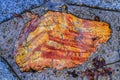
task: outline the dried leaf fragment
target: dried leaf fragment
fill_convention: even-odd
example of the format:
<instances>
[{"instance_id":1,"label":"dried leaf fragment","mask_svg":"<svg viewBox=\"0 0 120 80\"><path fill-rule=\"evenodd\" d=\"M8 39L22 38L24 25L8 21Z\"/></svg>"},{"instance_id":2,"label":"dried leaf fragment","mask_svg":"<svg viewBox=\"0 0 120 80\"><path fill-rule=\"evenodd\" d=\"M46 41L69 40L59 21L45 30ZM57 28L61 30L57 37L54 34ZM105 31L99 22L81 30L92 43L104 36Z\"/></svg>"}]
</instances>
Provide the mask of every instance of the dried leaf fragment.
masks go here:
<instances>
[{"instance_id":1,"label":"dried leaf fragment","mask_svg":"<svg viewBox=\"0 0 120 80\"><path fill-rule=\"evenodd\" d=\"M76 67L76 66L85 62L90 57L92 53L96 51L97 46L101 43L104 43L109 39L111 31L108 24L104 22L92 21L78 18L71 14L59 12L49 11L48 12L36 20L31 20L27 23L26 24L21 33L19 39L16 44L17 45L15 53L15 58L16 62L19 66L22 71L26 71L35 70L39 71L44 69L48 67L51 68L59 69Z\"/></svg>"}]
</instances>

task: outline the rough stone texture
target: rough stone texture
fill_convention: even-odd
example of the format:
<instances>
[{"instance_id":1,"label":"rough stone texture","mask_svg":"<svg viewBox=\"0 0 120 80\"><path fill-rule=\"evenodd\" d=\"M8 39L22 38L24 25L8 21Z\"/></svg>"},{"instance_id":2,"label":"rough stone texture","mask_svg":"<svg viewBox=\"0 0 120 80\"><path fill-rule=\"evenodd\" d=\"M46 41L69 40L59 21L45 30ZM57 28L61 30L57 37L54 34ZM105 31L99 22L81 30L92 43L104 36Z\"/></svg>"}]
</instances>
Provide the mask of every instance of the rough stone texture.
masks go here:
<instances>
[{"instance_id":1,"label":"rough stone texture","mask_svg":"<svg viewBox=\"0 0 120 80\"><path fill-rule=\"evenodd\" d=\"M120 10L120 1L118 0L65 0L66 3L70 3L74 4L72 3L77 4L84 4L88 6L97 7L104 8L105 9L106 8L107 9Z\"/></svg>"},{"instance_id":2,"label":"rough stone texture","mask_svg":"<svg viewBox=\"0 0 120 80\"><path fill-rule=\"evenodd\" d=\"M91 62L92 58L93 58L98 55L104 57L107 63L110 63L116 61L120 59L120 35L119 37L120 32L119 27L120 29L120 24L119 19L120 21L120 16L119 12L104 11L102 10L94 9L86 7L74 6L68 6L69 13L71 13L81 18L88 19L89 19L93 20L95 16L99 16L101 21L104 21L109 23L112 30L112 34L110 39L109 40L106 44L102 44L102 45L98 47L98 49L91 57L88 61L81 66L75 67L77 68L66 69L61 71L57 71L52 69L47 69L42 72L23 72L25 73L20 72L20 71L13 58L13 51L15 42L17 39L19 35L20 31L24 24L27 20L27 19L23 21L23 20L16 18L13 19L8 21L1 24L0 25L1 26L0 29L0 54L7 59L7 60L13 67L13 68L16 72L21 78L23 80L81 80L81 76L79 72L80 71L82 71L88 67L91 68ZM109 66L113 68L115 72L113 73L112 77L113 79L111 80L119 80L120 78L120 62L115 64L109 65ZM43 14L45 12L45 8L41 6L42 7L37 8L32 11L34 11L40 14ZM77 71L78 77L74 77L71 75L67 74L67 71L73 71L73 70ZM99 80L103 80L102 76L101 78L100 76ZM85 77L84 80L87 80ZM110 79L108 78L107 78L108 80ZM57 6L56 9L57 11Z\"/></svg>"},{"instance_id":3,"label":"rough stone texture","mask_svg":"<svg viewBox=\"0 0 120 80\"><path fill-rule=\"evenodd\" d=\"M20 13L26 10L28 10L37 6L39 6L47 2L49 3L46 3L50 5L47 5L47 8L52 9L50 8L54 9L52 8L56 9L56 5L63 4L72 4L70 3L75 4L83 4L94 7L98 7L106 9L120 10L120 0L31 0L33 1L29 0L0 0L0 5L1 3L0 8L0 22L4 21L3 20L9 19L14 16L12 15L15 13Z\"/></svg>"},{"instance_id":4,"label":"rough stone texture","mask_svg":"<svg viewBox=\"0 0 120 80\"><path fill-rule=\"evenodd\" d=\"M43 4L45 0L31 0L33 1L29 0L0 0L0 5L1 3L0 8L0 22L9 18L13 17L13 14L16 13L20 13L24 11L25 10L27 10L34 7L35 6L37 6Z\"/></svg>"},{"instance_id":5,"label":"rough stone texture","mask_svg":"<svg viewBox=\"0 0 120 80\"><path fill-rule=\"evenodd\" d=\"M18 79L15 75L11 70L11 69L6 62L1 56L0 59L0 80L18 80Z\"/></svg>"}]
</instances>

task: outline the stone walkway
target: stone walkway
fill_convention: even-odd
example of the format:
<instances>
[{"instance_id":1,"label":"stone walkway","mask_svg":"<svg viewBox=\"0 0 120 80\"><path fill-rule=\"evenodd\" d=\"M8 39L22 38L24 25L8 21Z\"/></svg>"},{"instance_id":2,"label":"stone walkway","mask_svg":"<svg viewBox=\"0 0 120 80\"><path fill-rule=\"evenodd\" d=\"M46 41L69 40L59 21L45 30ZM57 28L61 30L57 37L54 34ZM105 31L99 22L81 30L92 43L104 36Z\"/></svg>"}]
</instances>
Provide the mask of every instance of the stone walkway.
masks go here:
<instances>
[{"instance_id":1,"label":"stone walkway","mask_svg":"<svg viewBox=\"0 0 120 80\"><path fill-rule=\"evenodd\" d=\"M31 0L33 1L29 0L0 0L0 5L1 3L0 8L0 23L4 21L14 17L13 14L16 13L22 13L26 10L28 10L40 5L43 5L49 3L51 4L46 6L48 7L46 8L51 8L49 7L50 5L55 7L52 7L53 10L56 6L57 3L57 5L60 4L74 4L85 5L93 7L99 7L105 9L109 9L116 10L120 11L120 1L118 0Z\"/></svg>"},{"instance_id":2,"label":"stone walkway","mask_svg":"<svg viewBox=\"0 0 120 80\"><path fill-rule=\"evenodd\" d=\"M10 67L5 60L1 57L0 58L0 80L19 80L18 76L17 78L14 72L12 71Z\"/></svg>"}]
</instances>

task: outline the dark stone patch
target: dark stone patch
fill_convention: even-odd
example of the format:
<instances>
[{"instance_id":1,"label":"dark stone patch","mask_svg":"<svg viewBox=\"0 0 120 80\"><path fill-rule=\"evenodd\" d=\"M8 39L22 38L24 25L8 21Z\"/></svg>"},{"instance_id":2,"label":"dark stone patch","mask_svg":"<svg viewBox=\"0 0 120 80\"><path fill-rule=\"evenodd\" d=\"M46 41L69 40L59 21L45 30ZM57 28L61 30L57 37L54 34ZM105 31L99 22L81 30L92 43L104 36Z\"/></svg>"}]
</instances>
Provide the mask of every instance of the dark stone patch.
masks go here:
<instances>
[{"instance_id":1,"label":"dark stone patch","mask_svg":"<svg viewBox=\"0 0 120 80\"><path fill-rule=\"evenodd\" d=\"M78 75L75 70L71 71L67 71L67 72L70 76L71 74L73 78L77 78L78 76Z\"/></svg>"}]
</instances>

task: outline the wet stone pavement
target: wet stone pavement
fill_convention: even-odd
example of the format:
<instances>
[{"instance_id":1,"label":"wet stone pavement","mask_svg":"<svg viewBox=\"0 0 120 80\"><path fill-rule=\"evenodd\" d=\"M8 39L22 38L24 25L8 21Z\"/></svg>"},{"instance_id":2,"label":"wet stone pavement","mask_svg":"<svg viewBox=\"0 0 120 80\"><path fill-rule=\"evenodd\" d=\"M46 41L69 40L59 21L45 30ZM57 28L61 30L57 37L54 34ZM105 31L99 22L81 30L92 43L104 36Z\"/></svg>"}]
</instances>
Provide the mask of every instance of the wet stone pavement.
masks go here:
<instances>
[{"instance_id":1,"label":"wet stone pavement","mask_svg":"<svg viewBox=\"0 0 120 80\"><path fill-rule=\"evenodd\" d=\"M39 80L87 80L89 79L85 76L86 77L82 77L81 71L83 71L88 68L93 68L92 63L92 59L96 57L97 56L103 57L105 59L106 63L106 64L113 63L113 64L108 65L107 67L111 67L113 71L111 77L112 80L120 80L120 62L115 63L112 62L115 62L119 60L120 60L120 12L113 11L109 11L86 7L78 6L74 5L74 6L67 5L68 7L68 12L80 18L94 20L95 15L100 17L100 21L103 21L109 23L112 30L111 38L109 39L107 43L103 44L100 45L97 50L91 57L87 62L75 68L60 70L62 71L58 71L50 68L45 70L41 72L21 72L18 67L14 60L13 54L14 48L15 43L24 24L29 19L22 20L18 18L14 18L8 21L1 24L0 25L0 56L1 56L10 64L8 65L1 57L0 60L0 80ZM41 6L39 7L31 10L37 13L39 13L39 15L43 15L47 10L45 7ZM110 80L110 76L104 77L106 76L99 76L98 80ZM12 71L10 70L11 66L13 70ZM59 9L56 8L57 12ZM23 13L22 15L24 15Z\"/></svg>"}]
</instances>

